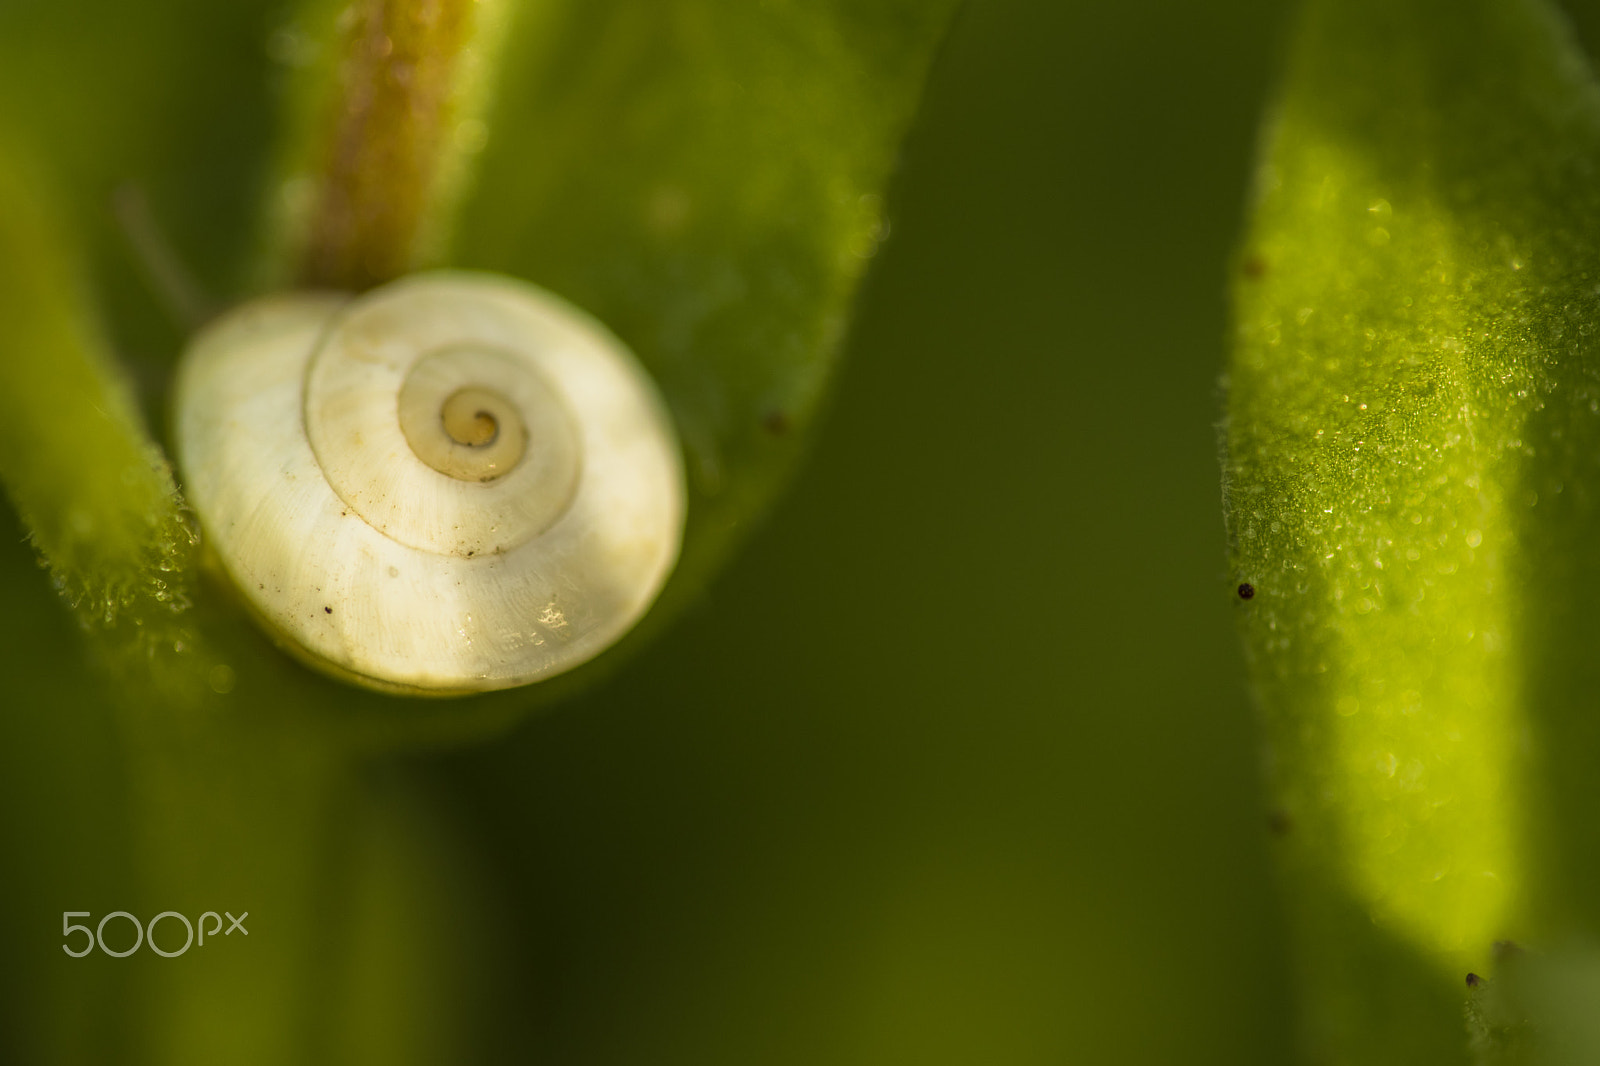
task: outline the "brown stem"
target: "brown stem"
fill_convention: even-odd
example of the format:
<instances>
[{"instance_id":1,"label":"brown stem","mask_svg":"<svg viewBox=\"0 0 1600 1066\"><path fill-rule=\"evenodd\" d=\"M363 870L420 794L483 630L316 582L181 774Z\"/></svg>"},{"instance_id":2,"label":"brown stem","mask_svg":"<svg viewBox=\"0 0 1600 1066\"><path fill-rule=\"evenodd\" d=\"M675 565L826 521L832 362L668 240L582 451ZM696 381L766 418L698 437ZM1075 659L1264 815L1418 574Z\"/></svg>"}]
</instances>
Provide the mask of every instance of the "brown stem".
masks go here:
<instances>
[{"instance_id":1,"label":"brown stem","mask_svg":"<svg viewBox=\"0 0 1600 1066\"><path fill-rule=\"evenodd\" d=\"M364 289L399 276L415 266L419 233L437 192L441 157L451 135L461 62L472 32L472 0L358 0L341 19L335 97L316 148L318 181L297 270L299 283L305 286Z\"/></svg>"}]
</instances>

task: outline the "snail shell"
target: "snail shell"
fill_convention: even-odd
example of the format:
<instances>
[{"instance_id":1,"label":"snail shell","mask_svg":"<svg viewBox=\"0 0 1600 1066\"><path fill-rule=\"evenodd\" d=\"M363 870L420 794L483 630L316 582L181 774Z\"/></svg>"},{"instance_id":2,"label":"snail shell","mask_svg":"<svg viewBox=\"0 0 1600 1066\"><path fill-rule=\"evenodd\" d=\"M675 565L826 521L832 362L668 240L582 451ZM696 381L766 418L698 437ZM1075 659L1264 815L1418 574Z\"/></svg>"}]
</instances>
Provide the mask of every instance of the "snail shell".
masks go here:
<instances>
[{"instance_id":1,"label":"snail shell","mask_svg":"<svg viewBox=\"0 0 1600 1066\"><path fill-rule=\"evenodd\" d=\"M196 336L185 356L178 377L176 446L185 486L211 550L255 612L280 641L329 673L381 690L443 695L503 688L540 680L583 663L619 639L649 608L677 558L685 512L683 471L670 419L646 372L618 340L585 314L533 285L487 274L436 273L411 276L358 297L318 292L271 296L234 310Z\"/></svg>"}]
</instances>

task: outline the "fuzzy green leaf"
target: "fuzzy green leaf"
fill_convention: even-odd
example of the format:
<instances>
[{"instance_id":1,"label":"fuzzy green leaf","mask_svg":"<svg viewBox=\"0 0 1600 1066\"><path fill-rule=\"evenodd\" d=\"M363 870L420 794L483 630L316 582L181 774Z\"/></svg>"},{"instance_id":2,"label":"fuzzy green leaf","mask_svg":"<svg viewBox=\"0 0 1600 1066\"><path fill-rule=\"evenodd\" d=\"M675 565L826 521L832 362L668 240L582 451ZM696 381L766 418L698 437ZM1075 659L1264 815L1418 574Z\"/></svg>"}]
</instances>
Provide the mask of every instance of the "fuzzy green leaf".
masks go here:
<instances>
[{"instance_id":1,"label":"fuzzy green leaf","mask_svg":"<svg viewBox=\"0 0 1600 1066\"><path fill-rule=\"evenodd\" d=\"M129 388L112 361L73 254L76 248L41 190L39 179L25 177L27 161L0 145L0 368L0 482L30 529L32 542L48 565L57 586L86 623L109 626L122 618L152 631L171 627L172 617L187 606L186 567L193 552L194 536L182 513L167 462L142 425Z\"/></svg>"},{"instance_id":2,"label":"fuzzy green leaf","mask_svg":"<svg viewBox=\"0 0 1600 1066\"><path fill-rule=\"evenodd\" d=\"M1259 179L1257 211L1236 267L1226 492L1234 574L1256 592L1237 604L1263 710L1300 934L1309 1039L1340 1063L1464 1061L1463 975L1494 971L1493 941L1563 941L1600 931L1593 828L1600 741L1594 718L1600 577L1600 332L1600 90L1557 16L1535 0L1312 2L1302 22Z\"/></svg>"}]
</instances>

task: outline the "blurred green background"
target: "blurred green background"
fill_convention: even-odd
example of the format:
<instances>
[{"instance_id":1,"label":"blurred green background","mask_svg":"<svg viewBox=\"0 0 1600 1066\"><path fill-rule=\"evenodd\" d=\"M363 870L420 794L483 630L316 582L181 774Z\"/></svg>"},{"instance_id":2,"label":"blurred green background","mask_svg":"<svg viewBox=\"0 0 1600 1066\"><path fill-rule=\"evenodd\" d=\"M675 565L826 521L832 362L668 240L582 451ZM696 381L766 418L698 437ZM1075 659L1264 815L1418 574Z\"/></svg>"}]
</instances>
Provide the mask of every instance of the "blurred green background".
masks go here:
<instances>
[{"instance_id":1,"label":"blurred green background","mask_svg":"<svg viewBox=\"0 0 1600 1066\"><path fill-rule=\"evenodd\" d=\"M528 724L505 742L438 761L430 769L509 891L533 1015L525 1041L569 1062L1283 1062L1286 1013L1248 711L1221 560L1214 428L1224 326L1223 267L1240 221L1253 138L1278 18L1275 5L973 3L938 64L893 200L894 233L869 279L830 418L796 486L703 604L612 684Z\"/></svg>"},{"instance_id":2,"label":"blurred green background","mask_svg":"<svg viewBox=\"0 0 1600 1066\"><path fill-rule=\"evenodd\" d=\"M373 760L330 852L349 877L326 964L348 977L319 1026L327 1061L515 1061L581 1063L1278 1063L1289 1057L1289 996L1250 713L1223 560L1216 431L1225 321L1224 268L1241 224L1257 126L1285 19L1279 2L1038 3L970 0L939 58L890 198L893 229L866 282L829 413L791 490L699 600L620 673L492 741L450 752ZM4 640L16 672L0 715L1 1059L106 1062L164 986L146 980L163 959L65 959L55 923L65 908L150 914L178 903L128 898L136 865L113 727L87 681L22 669L78 638L22 543L6 550ZM208 130L218 190L198 196L174 237L244 212L264 102L199 100L184 115ZM245 999L197 1025L273 1029L272 1005ZM269 20L258 18L233 40L192 46L258 56ZM192 241L218 262L228 241ZM244 132L217 132L233 106Z\"/></svg>"}]
</instances>

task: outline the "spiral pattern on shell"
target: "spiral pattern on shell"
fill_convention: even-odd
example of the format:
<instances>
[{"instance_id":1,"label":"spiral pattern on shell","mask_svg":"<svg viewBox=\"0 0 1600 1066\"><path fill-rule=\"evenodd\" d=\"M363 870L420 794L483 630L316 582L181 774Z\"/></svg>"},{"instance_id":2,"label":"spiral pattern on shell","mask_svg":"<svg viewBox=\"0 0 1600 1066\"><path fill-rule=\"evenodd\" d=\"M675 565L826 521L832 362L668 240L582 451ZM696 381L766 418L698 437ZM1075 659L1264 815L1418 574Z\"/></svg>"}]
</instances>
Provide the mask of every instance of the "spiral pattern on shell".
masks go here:
<instances>
[{"instance_id":1,"label":"spiral pattern on shell","mask_svg":"<svg viewBox=\"0 0 1600 1066\"><path fill-rule=\"evenodd\" d=\"M185 356L178 379L176 445L186 488L210 549L251 607L281 642L327 672L376 688L415 693L452 694L508 687L545 678L585 662L620 638L649 608L677 557L685 510L682 463L669 417L647 374L622 344L593 319L533 285L490 275L443 272L412 276L360 296L308 293L268 297L236 309L197 335Z\"/></svg>"}]
</instances>

